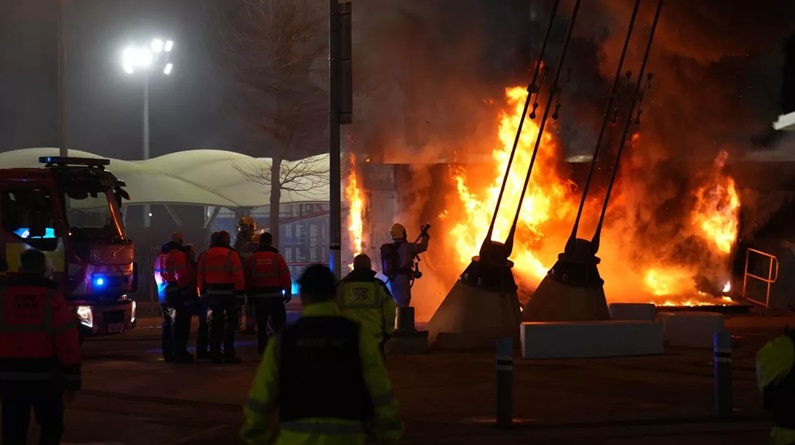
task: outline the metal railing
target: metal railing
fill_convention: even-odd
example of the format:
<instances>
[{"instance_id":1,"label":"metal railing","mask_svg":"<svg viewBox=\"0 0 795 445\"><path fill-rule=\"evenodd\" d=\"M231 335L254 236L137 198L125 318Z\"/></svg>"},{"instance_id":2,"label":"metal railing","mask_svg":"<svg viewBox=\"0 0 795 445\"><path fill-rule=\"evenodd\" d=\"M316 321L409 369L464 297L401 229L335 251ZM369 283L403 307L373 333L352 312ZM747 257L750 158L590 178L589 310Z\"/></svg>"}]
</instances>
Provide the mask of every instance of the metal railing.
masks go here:
<instances>
[{"instance_id":1,"label":"metal railing","mask_svg":"<svg viewBox=\"0 0 795 445\"><path fill-rule=\"evenodd\" d=\"M776 282L779 274L779 263L776 256L756 249L748 248L747 250L744 274L742 296L746 300L758 305L768 308L769 304L771 285ZM768 258L768 272L767 277L760 276L749 272L750 257L752 253ZM747 284L749 278L766 283L766 292L764 301L747 296Z\"/></svg>"}]
</instances>

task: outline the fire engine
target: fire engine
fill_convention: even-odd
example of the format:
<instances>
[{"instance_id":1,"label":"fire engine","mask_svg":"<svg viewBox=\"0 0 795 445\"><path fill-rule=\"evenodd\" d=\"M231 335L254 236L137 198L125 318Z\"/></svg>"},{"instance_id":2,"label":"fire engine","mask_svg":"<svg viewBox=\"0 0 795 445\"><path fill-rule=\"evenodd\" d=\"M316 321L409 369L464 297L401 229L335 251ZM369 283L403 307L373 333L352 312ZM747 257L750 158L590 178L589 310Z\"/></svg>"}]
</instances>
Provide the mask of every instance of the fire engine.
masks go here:
<instances>
[{"instance_id":1,"label":"fire engine","mask_svg":"<svg viewBox=\"0 0 795 445\"><path fill-rule=\"evenodd\" d=\"M111 160L63 157L42 157L38 160L45 167L0 169L0 284L11 280L19 271L20 254L27 249L34 248L45 253L48 260L48 276L56 281L79 320L81 340L86 336L121 333L135 326L136 303L130 296L137 288L137 266L134 260L134 243L127 238L120 208L124 199L129 200L129 194L122 188L127 185L105 169Z\"/></svg>"}]
</instances>

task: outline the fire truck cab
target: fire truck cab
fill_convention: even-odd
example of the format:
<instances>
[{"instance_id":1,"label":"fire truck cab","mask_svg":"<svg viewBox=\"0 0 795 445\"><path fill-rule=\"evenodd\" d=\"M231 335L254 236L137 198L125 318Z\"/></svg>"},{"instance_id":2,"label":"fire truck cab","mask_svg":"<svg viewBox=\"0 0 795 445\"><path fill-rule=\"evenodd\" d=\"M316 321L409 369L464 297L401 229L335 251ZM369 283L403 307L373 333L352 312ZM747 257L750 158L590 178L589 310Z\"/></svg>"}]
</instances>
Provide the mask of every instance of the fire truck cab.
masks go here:
<instances>
[{"instance_id":1,"label":"fire truck cab","mask_svg":"<svg viewBox=\"0 0 795 445\"><path fill-rule=\"evenodd\" d=\"M133 242L127 238L120 209L123 199L129 199L124 183L104 168L111 163L106 159L96 159L57 157L43 157L38 160L45 167L0 169L0 286L18 274L20 254L26 249L35 248L47 255L50 278L56 281L79 320L81 337L123 332L134 327L136 305L129 295L137 289L137 278Z\"/></svg>"}]
</instances>

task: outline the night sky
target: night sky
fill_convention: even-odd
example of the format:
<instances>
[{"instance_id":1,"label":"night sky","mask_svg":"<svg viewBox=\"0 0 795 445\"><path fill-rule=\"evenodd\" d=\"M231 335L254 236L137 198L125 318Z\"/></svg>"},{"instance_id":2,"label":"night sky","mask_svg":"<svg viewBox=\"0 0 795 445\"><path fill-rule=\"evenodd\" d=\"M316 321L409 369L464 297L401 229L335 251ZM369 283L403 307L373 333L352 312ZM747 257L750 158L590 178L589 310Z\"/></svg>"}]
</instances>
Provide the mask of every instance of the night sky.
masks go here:
<instances>
[{"instance_id":1,"label":"night sky","mask_svg":"<svg viewBox=\"0 0 795 445\"><path fill-rule=\"evenodd\" d=\"M151 81L151 156L189 148L225 148L253 155L268 156L267 149L253 136L241 117L246 112L241 107L241 90L223 67L223 58L218 56L218 33L209 0L65 0L68 45L67 78L69 145L74 148L125 159L141 158L141 111L143 91L140 77L126 75L120 65L121 50L130 41L146 41L155 36L176 40L175 69L171 77L157 76ZM56 112L55 15L54 0L0 1L0 151L36 146L53 146L57 144ZM782 90L782 112L795 110L795 36L787 41L788 60L783 68L785 81ZM505 4L493 7L494 23L503 23L508 17ZM522 51L522 42L511 42L511 51ZM517 4L523 2L512 0L506 3Z\"/></svg>"}]
</instances>

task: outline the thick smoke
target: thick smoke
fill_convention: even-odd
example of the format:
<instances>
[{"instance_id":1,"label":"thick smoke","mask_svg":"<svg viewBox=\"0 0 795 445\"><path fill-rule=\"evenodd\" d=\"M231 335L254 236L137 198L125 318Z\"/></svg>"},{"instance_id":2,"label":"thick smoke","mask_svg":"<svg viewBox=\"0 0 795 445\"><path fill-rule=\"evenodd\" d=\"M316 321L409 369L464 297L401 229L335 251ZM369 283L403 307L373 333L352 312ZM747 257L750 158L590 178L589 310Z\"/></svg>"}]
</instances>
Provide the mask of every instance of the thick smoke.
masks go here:
<instances>
[{"instance_id":1,"label":"thick smoke","mask_svg":"<svg viewBox=\"0 0 795 445\"><path fill-rule=\"evenodd\" d=\"M784 0L761 0L750 6L747 1L665 0L647 69L655 75L643 101L638 143L626 150L607 223L610 227L600 252L603 257L632 257L627 252L654 252L658 260L677 264L701 262L717 267L707 248L693 241L693 228L687 227L695 190L714 178L713 161L723 149L730 153L729 161L759 148L759 141L769 140L771 123L780 112L782 41L795 30L795 4ZM383 153L383 162L413 164L414 189L400 189L408 197L402 203L404 221L411 226L424 222L430 188L437 187L438 177L430 182L431 169L415 165L458 161L487 156L495 147L498 108L489 103L502 104L504 87L528 83L553 1L528 0L432 2L397 0L380 0L354 4L354 82L356 86L355 132L359 143L369 153ZM563 86L561 118L554 126L567 154L591 154L625 36L634 0L583 0L574 35L565 64L572 69ZM625 67L636 75L645 46L657 1L643 0ZM557 61L573 0L563 0L544 62L550 68ZM616 150L622 124L609 130L604 156ZM453 277L461 271L450 269Z\"/></svg>"}]
</instances>

